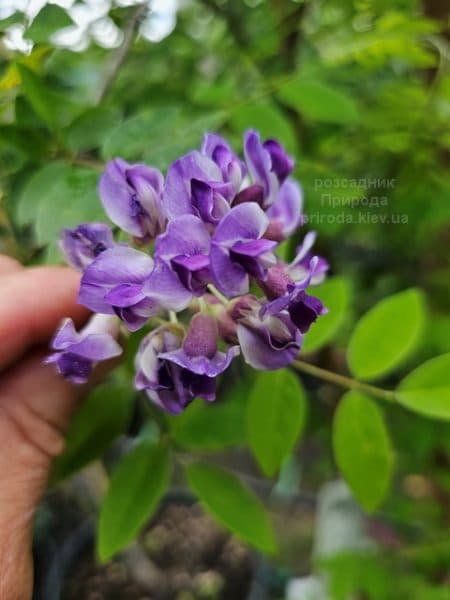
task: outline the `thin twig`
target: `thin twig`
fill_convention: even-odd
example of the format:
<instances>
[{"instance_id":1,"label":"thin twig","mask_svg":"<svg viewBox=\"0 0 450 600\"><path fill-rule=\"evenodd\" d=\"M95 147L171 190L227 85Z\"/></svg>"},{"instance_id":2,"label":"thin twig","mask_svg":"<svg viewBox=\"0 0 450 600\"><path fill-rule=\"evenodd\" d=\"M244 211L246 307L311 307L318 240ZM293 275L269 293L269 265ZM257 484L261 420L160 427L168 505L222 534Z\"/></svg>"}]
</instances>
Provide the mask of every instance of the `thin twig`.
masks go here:
<instances>
[{"instance_id":1,"label":"thin twig","mask_svg":"<svg viewBox=\"0 0 450 600\"><path fill-rule=\"evenodd\" d=\"M106 71L104 79L100 87L97 98L97 104L101 103L110 89L115 80L118 73L126 58L133 43L140 23L147 13L148 9L148 1L137 5L133 11L128 21L124 30L124 36L122 42L113 55Z\"/></svg>"},{"instance_id":2,"label":"thin twig","mask_svg":"<svg viewBox=\"0 0 450 600\"><path fill-rule=\"evenodd\" d=\"M386 390L364 383L352 378L329 371L316 366L301 360L297 359L291 365L298 370L306 373L315 377L344 388L364 392L370 395L388 402L396 402L395 391Z\"/></svg>"}]
</instances>

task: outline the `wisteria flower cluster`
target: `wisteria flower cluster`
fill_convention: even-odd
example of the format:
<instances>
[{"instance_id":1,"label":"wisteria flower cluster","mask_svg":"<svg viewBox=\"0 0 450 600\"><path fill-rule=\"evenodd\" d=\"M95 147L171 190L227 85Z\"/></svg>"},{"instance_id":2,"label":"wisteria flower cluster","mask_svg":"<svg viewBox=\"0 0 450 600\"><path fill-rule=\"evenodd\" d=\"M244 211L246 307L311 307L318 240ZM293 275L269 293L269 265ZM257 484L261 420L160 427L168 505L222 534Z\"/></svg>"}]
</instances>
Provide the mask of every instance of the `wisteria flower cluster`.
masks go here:
<instances>
[{"instance_id":1,"label":"wisteria flower cluster","mask_svg":"<svg viewBox=\"0 0 450 600\"><path fill-rule=\"evenodd\" d=\"M62 232L61 247L69 264L82 272L78 301L96 314L85 328L77 334L70 320L65 321L53 340L54 354L47 360L55 364L62 375L75 383L85 383L95 363L119 355L122 349L116 340L121 320L128 332L148 328L136 356L135 388L145 391L153 402L170 413L179 414L196 396L212 402L216 396L216 379L239 353L254 369L271 370L287 366L298 354L304 335L316 319L327 312L319 299L307 293L308 288L322 281L329 266L324 259L313 255L314 232L308 232L289 265L276 255L277 246L292 235L303 222L301 186L290 177L295 163L279 142L273 139L262 141L258 132L250 130L244 136L244 162L221 136L206 133L200 151L194 150L175 161L169 168L166 177L157 169L143 164L129 164L119 157L107 164L99 184L99 195L109 219L130 236L130 243L116 242L110 227L102 223L88 223Z\"/></svg>"}]
</instances>

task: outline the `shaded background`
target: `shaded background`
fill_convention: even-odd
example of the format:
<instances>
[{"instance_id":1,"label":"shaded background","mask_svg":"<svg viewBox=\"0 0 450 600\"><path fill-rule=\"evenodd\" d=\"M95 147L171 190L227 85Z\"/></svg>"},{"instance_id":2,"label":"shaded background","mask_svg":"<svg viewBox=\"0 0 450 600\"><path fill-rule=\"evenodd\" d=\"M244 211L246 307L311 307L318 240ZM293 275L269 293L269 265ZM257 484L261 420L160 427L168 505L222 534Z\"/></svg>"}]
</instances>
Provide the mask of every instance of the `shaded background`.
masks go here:
<instances>
[{"instance_id":1,"label":"shaded background","mask_svg":"<svg viewBox=\"0 0 450 600\"><path fill-rule=\"evenodd\" d=\"M56 241L61 227L104 218L95 185L106 160L119 155L130 161L143 160L164 169L178 155L199 145L204 130L220 130L239 150L243 131L254 126L265 137L278 137L297 159L295 174L304 186L306 227L319 231L318 251L330 261L332 274L343 276L350 291L334 341L321 350L316 360L332 370L345 369L344 347L356 318L381 298L408 287L419 286L425 291L430 315L426 335L415 361L450 351L449 283L450 213L450 83L449 6L437 0L292 1L288 0L202 0L143 3L68 2L42 16L42 2L2 2L0 9L0 117L0 250L28 264L60 262ZM448 598L450 551L448 528L450 521L450 426L392 410L388 421L397 452L397 477L381 518L388 547L395 550L392 560L374 559L371 573L405 586L402 592L374 586L360 598ZM300 450L282 475L282 483L295 498L299 485L314 496L322 483L336 476L330 448L330 424L338 396L336 389L306 381L311 401L308 429ZM288 534L293 524L280 528L286 544L276 568L295 574L309 571L311 514L293 542ZM330 570L335 578L348 577L336 598L369 585L370 575L360 577L361 565L358 555ZM17 9L38 17L25 33L26 19ZM245 459L232 453L223 460L245 465ZM386 378L385 386L395 385L397 378Z\"/></svg>"}]
</instances>

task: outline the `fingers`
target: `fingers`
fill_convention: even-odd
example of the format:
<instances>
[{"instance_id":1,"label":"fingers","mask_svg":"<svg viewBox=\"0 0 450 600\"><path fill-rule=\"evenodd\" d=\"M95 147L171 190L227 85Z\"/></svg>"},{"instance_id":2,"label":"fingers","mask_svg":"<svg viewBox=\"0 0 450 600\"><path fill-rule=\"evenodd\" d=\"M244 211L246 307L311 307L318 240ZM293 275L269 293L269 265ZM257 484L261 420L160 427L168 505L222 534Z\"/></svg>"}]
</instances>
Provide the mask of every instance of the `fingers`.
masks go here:
<instances>
[{"instance_id":1,"label":"fingers","mask_svg":"<svg viewBox=\"0 0 450 600\"><path fill-rule=\"evenodd\" d=\"M77 298L80 275L71 269L62 267L39 267L27 269L16 269L1 278L0 311L0 370L4 369L24 354L26 350L35 345L47 343L53 334L62 318L69 316L73 318L76 324L82 324L87 318L89 313L85 308L77 304ZM3 265L10 270L14 265L3 260Z\"/></svg>"},{"instance_id":2,"label":"fingers","mask_svg":"<svg viewBox=\"0 0 450 600\"><path fill-rule=\"evenodd\" d=\"M23 269L23 267L18 261L11 257L4 255L0 255L0 276L10 274Z\"/></svg>"}]
</instances>

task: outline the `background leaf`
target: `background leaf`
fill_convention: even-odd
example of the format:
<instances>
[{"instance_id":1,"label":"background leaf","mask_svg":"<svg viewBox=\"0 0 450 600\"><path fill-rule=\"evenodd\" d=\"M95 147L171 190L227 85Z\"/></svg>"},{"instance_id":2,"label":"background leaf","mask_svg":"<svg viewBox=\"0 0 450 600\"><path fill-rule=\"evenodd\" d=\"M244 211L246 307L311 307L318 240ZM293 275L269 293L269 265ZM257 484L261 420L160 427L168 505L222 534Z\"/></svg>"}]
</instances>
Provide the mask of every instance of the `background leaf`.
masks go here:
<instances>
[{"instance_id":1,"label":"background leaf","mask_svg":"<svg viewBox=\"0 0 450 600\"><path fill-rule=\"evenodd\" d=\"M210 405L198 399L194 402L180 415L170 418L171 434L175 441L182 446L194 450L217 450L244 443L246 438L244 425L245 403L250 386L246 383L237 381L231 388L222 394L219 388L219 402Z\"/></svg>"},{"instance_id":2,"label":"background leaf","mask_svg":"<svg viewBox=\"0 0 450 600\"><path fill-rule=\"evenodd\" d=\"M50 36L58 30L74 25L73 20L65 10L56 4L47 3L40 11L33 20L31 24L27 29L24 36L36 43L47 43Z\"/></svg>"},{"instance_id":3,"label":"background leaf","mask_svg":"<svg viewBox=\"0 0 450 600\"><path fill-rule=\"evenodd\" d=\"M94 460L102 456L118 436L125 432L131 416L132 403L134 392L128 384L110 382L101 385L91 392L79 410L75 414L66 437L66 447L62 455L54 461L52 473L52 482L58 481L70 475Z\"/></svg>"},{"instance_id":4,"label":"background leaf","mask_svg":"<svg viewBox=\"0 0 450 600\"><path fill-rule=\"evenodd\" d=\"M350 301L350 284L348 280L343 277L336 276L327 279L326 281L316 288L311 289L311 294L321 299L323 303L329 312L316 321L305 336L302 352L310 352L318 350L333 340L338 333L346 318Z\"/></svg>"},{"instance_id":5,"label":"background leaf","mask_svg":"<svg viewBox=\"0 0 450 600\"><path fill-rule=\"evenodd\" d=\"M429 360L417 368L405 378L402 381L397 389L396 396L400 404L413 411L426 416L441 419L450 420L450 353L448 353Z\"/></svg>"},{"instance_id":6,"label":"background leaf","mask_svg":"<svg viewBox=\"0 0 450 600\"><path fill-rule=\"evenodd\" d=\"M257 497L232 474L218 467L202 463L195 463L187 467L187 475L189 484L206 510L210 512L220 523L224 525L239 537L262 551L271 553L277 549L273 531L267 513Z\"/></svg>"},{"instance_id":7,"label":"background leaf","mask_svg":"<svg viewBox=\"0 0 450 600\"><path fill-rule=\"evenodd\" d=\"M425 309L423 296L420 290L410 289L389 297L381 301L363 316L357 324L349 342L348 353L348 363L353 374L360 378L371 379L388 373L403 363L410 355L417 346L422 337L425 321Z\"/></svg>"},{"instance_id":8,"label":"background leaf","mask_svg":"<svg viewBox=\"0 0 450 600\"><path fill-rule=\"evenodd\" d=\"M217 112L195 117L184 114L180 107L174 106L169 106L164 108L158 108L151 112L147 111L125 120L114 129L103 145L102 154L105 159L123 156L129 161L135 160L140 161L144 160L157 166L162 169L167 167L170 163L181 155L200 145L205 131L216 129L225 119L225 112Z\"/></svg>"},{"instance_id":9,"label":"background leaf","mask_svg":"<svg viewBox=\"0 0 450 600\"><path fill-rule=\"evenodd\" d=\"M333 445L335 460L341 472L347 481L359 503L369 512L373 511L380 505L388 491L392 475L394 463L390 437L383 420L382 414L377 405L367 396L359 392L351 391L344 395L340 401L335 414L333 425Z\"/></svg>"},{"instance_id":10,"label":"background leaf","mask_svg":"<svg viewBox=\"0 0 450 600\"><path fill-rule=\"evenodd\" d=\"M306 417L306 396L299 379L295 374L287 369L268 372L259 374L251 390L246 415L248 441L255 458L265 474L272 477L280 467L285 458L291 453L303 430Z\"/></svg>"},{"instance_id":11,"label":"background leaf","mask_svg":"<svg viewBox=\"0 0 450 600\"><path fill-rule=\"evenodd\" d=\"M345 124L357 123L359 120L359 113L357 104L350 95L338 90L330 85L317 81L297 78L281 86L277 93L278 97L284 102L299 112L307 118L312 120L326 123Z\"/></svg>"},{"instance_id":12,"label":"background leaf","mask_svg":"<svg viewBox=\"0 0 450 600\"><path fill-rule=\"evenodd\" d=\"M168 451L165 447L156 445L153 439L144 436L137 439L135 446L123 457L113 472L108 490L100 511L97 549L100 560L106 561L129 544L136 536L141 528L150 518L157 508L160 500L167 488L170 478L170 464Z\"/></svg>"},{"instance_id":13,"label":"background leaf","mask_svg":"<svg viewBox=\"0 0 450 600\"><path fill-rule=\"evenodd\" d=\"M65 227L74 227L80 223L91 221L105 221L106 217L97 194L97 185L99 174L91 169L70 165L61 161L52 163L33 173L25 185L19 198L18 215L19 220L22 224L33 223L37 244L44 245L58 239L61 230Z\"/></svg>"}]
</instances>

